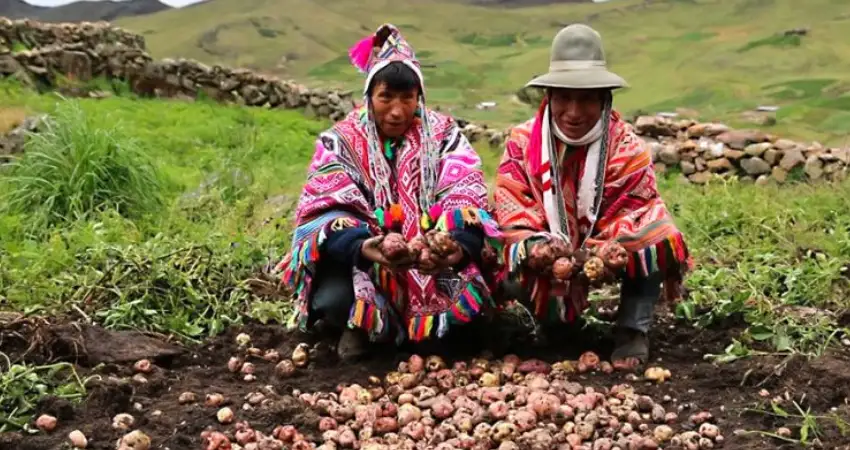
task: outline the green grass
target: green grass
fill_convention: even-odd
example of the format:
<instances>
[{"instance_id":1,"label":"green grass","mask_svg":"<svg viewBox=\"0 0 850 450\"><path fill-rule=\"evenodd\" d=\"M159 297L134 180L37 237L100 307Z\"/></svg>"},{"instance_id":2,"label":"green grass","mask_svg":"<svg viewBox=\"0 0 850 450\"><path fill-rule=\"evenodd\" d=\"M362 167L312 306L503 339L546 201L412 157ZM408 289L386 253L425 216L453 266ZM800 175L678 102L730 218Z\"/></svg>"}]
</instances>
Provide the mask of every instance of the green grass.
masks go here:
<instances>
[{"instance_id":1,"label":"green grass","mask_svg":"<svg viewBox=\"0 0 850 450\"><path fill-rule=\"evenodd\" d=\"M132 187L122 194L137 198L160 197L161 206L142 208L130 215L118 203L93 200L98 189L85 185L76 191L69 175L48 171L43 176L69 188L50 192L56 205L77 198L86 199L70 210L48 209L59 219L31 228L44 213L39 205L0 212L0 306L32 314L57 314L75 308L111 328L142 328L200 340L248 317L285 322L292 307L277 295L252 289L289 247L292 209L304 178L316 134L329 124L306 120L300 113L224 106L205 102L159 101L120 97L65 102L52 95L40 96L6 84L0 86L3 104L10 108L59 114L53 134L74 137L58 142L49 134L32 141L33 148L54 156L93 148L76 162L88 176L95 174L108 149L136 147L145 158L105 160L120 170L138 170L133 161L148 161L158 182ZM850 183L764 187L717 181L704 186L682 185L672 176L660 180L660 189L687 238L698 265L686 282L692 296L676 310L684 321L706 326L733 318L744 318L750 328L740 335L730 335L726 359L750 355L755 351L820 353L842 329L834 316L819 314L847 312L850 289L845 265L850 255ZM18 161L19 168L0 170L0 188L19 183L20 170L35 170L48 157L27 155ZM500 156L499 149L479 148L488 179L492 181ZM121 190L120 186L104 184L103 190Z\"/></svg>"},{"instance_id":2,"label":"green grass","mask_svg":"<svg viewBox=\"0 0 850 450\"><path fill-rule=\"evenodd\" d=\"M770 132L795 138L842 144L850 122L850 110L845 102L829 102L842 95L829 89L850 82L850 45L845 31L850 23L844 0L812 0L802 9L795 0L728 0L658 1L646 5L640 0L620 0L599 4L554 4L537 7L504 9L475 6L452 0L426 0L402 3L343 0L219 0L187 9L119 20L120 26L145 33L150 50L158 57L191 57L212 63L249 67L314 84L360 90L362 79L346 61L346 49L385 20L397 24L419 52L424 62L438 67L424 69L433 102L469 119L501 126L519 121L533 113L531 108L512 99L516 91L534 75L547 69L550 40L564 23L588 22L602 33L612 69L623 75L632 86L616 95L616 106L627 114L640 109L652 112L680 107L698 110L702 119L719 119L735 126L754 126L742 121L742 113L764 103L782 107ZM798 97L777 97L769 85L817 83L821 80L836 80L822 90L802 90ZM783 37L783 31L806 26L813 30L807 37ZM499 104L494 111L477 111L476 102L493 100ZM257 24L278 33L272 37L257 32Z\"/></svg>"},{"instance_id":3,"label":"green grass","mask_svg":"<svg viewBox=\"0 0 850 450\"><path fill-rule=\"evenodd\" d=\"M118 97L97 101L85 100L67 103L54 96L37 96L4 86L11 95L3 97L5 107L58 114L53 133L31 139L30 150L16 164L0 171L0 192L21 192L20 208L5 208L0 215L0 304L31 313L51 312L75 305L112 327L140 327L195 338L218 331L254 312L259 318L282 318L288 307L253 295L244 282L260 274L261 267L283 255L289 240L288 214L298 193L315 136L327 123L306 121L299 112L226 107L204 102L162 102ZM111 167L108 176L124 173L146 176L131 182L92 182L104 167ZM145 207L128 211L120 195ZM139 171L145 161L152 163L152 170ZM57 168L38 172L51 163L57 163ZM129 156L133 148L145 156ZM138 202L159 197L158 203ZM78 172L60 168L76 165ZM127 150L119 155L111 154L114 149ZM73 116L78 122L63 121ZM48 203L36 203L47 196Z\"/></svg>"}]
</instances>

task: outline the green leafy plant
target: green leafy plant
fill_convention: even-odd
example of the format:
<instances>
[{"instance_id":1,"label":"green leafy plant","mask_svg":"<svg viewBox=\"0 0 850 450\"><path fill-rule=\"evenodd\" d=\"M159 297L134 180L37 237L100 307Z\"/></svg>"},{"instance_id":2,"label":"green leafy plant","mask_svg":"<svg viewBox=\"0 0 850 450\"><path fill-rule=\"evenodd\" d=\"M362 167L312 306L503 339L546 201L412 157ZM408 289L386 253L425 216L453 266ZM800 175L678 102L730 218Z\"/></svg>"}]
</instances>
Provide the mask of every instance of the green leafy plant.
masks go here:
<instances>
[{"instance_id":1,"label":"green leafy plant","mask_svg":"<svg viewBox=\"0 0 850 450\"><path fill-rule=\"evenodd\" d=\"M4 352L0 354L6 365L0 364L0 418L0 433L25 428L30 421L40 399L49 395L74 402L84 397L86 392L85 382L76 372L73 365L66 363L59 363L41 366L22 364L12 364L8 356Z\"/></svg>"}]
</instances>

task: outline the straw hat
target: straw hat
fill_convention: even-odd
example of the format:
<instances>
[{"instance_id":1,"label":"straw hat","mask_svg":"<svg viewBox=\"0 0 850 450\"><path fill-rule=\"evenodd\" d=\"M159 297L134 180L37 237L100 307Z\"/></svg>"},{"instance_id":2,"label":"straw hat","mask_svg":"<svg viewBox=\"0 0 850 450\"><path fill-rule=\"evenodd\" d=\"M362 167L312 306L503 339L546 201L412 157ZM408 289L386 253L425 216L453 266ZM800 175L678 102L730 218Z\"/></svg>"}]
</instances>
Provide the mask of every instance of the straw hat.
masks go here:
<instances>
[{"instance_id":1,"label":"straw hat","mask_svg":"<svg viewBox=\"0 0 850 450\"><path fill-rule=\"evenodd\" d=\"M616 74L608 70L602 41L600 34L589 26L581 24L573 24L562 29L555 37L551 46L549 72L533 79L525 86L544 88L599 89L615 89L628 86L625 80Z\"/></svg>"}]
</instances>

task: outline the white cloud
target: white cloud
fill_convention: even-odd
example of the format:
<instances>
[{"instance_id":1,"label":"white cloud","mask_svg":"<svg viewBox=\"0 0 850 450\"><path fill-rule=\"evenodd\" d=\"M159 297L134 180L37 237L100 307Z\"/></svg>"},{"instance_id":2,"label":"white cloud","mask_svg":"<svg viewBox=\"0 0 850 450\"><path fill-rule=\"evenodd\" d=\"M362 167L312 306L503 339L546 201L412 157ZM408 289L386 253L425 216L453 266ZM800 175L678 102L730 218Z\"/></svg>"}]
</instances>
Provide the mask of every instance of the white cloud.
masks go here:
<instances>
[{"instance_id":1,"label":"white cloud","mask_svg":"<svg viewBox=\"0 0 850 450\"><path fill-rule=\"evenodd\" d=\"M24 0L25 2L33 5L42 6L57 6L75 2L80 0ZM158 0L161 2L168 5L175 7L179 7L197 3L202 0ZM87 1L104 1L102 0L84 0Z\"/></svg>"}]
</instances>

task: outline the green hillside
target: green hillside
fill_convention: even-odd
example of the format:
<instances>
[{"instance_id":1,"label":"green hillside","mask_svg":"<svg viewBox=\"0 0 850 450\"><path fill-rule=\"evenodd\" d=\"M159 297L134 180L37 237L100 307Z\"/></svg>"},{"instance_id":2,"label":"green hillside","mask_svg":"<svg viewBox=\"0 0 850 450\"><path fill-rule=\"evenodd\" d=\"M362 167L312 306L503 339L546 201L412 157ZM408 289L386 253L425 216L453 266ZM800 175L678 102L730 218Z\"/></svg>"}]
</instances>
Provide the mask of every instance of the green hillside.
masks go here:
<instances>
[{"instance_id":1,"label":"green hillside","mask_svg":"<svg viewBox=\"0 0 850 450\"><path fill-rule=\"evenodd\" d=\"M811 0L803 3L793 0L617 0L602 4L568 4L508 9L471 6L457 2L431 0L403 3L383 1L321 0L217 0L200 6L118 21L120 25L144 34L155 57L192 57L206 62L248 67L317 84L341 85L358 90L361 79L347 62L346 48L385 20L397 24L417 48L424 63L437 66L426 68L433 103L452 108L453 113L475 120L501 125L527 118L530 109L512 98L518 87L547 66L550 39L562 25L579 21L590 23L603 33L612 67L626 78L633 87L616 98L618 106L623 112L672 110L679 107L696 110L703 118L720 119L740 126L742 113L760 105L780 105L774 132L799 138L841 143L850 129L850 38L850 4L843 0ZM497 101L495 111L477 111L474 107L479 101ZM787 29L809 28L808 36L782 36Z\"/></svg>"}]
</instances>

